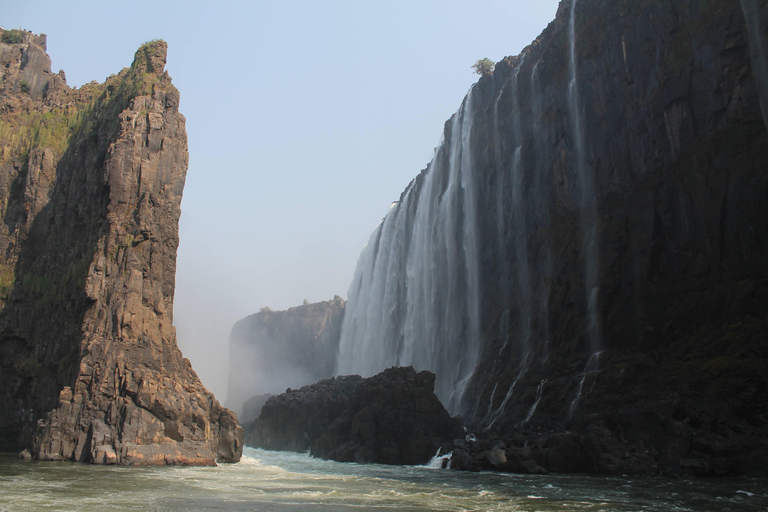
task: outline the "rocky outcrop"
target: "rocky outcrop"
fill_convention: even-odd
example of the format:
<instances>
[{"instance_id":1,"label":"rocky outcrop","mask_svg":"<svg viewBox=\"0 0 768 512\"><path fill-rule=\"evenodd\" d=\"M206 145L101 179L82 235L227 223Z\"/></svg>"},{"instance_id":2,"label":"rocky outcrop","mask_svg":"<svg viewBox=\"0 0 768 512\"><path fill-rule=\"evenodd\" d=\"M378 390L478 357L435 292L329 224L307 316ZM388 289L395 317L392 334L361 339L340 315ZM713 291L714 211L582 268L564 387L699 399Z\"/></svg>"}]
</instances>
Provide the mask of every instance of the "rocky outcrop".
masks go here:
<instances>
[{"instance_id":1,"label":"rocky outcrop","mask_svg":"<svg viewBox=\"0 0 768 512\"><path fill-rule=\"evenodd\" d=\"M297 388L334 375L341 327L344 316L345 301L336 295L333 300L302 305L283 311L275 311L264 307L257 313L237 322L233 328L230 337L230 365L227 403L241 415L245 410L244 402L256 395L280 393L288 387Z\"/></svg>"},{"instance_id":2,"label":"rocky outcrop","mask_svg":"<svg viewBox=\"0 0 768 512\"><path fill-rule=\"evenodd\" d=\"M723 475L765 469L768 452L768 165L768 138L760 98L768 86L765 79L768 5L750 0L655 2L647 1L563 0L553 23L521 54L498 63L492 75L481 77L447 126L433 162L408 187L372 237L362 257L350 293L340 347L341 371L365 373L396 361L437 372L439 397L491 443L502 442L507 451L528 441L536 464L548 470ZM541 450L564 455L536 459L533 441Z\"/></svg>"},{"instance_id":3,"label":"rocky outcrop","mask_svg":"<svg viewBox=\"0 0 768 512\"><path fill-rule=\"evenodd\" d=\"M259 419L246 426L246 443L251 446L274 450L309 451L313 456L345 462L417 465L427 463L442 444L464 434L458 420L452 419L434 394L435 375L425 371L417 373L412 367L392 368L365 380L358 375L335 377L270 398L264 406Z\"/></svg>"},{"instance_id":4,"label":"rocky outcrop","mask_svg":"<svg viewBox=\"0 0 768 512\"><path fill-rule=\"evenodd\" d=\"M204 387L178 348L172 321L180 204L188 162L185 119L179 112L179 93L164 70L167 45L162 41L148 42L137 51L132 65L100 84L94 82L76 90L66 87L63 72L52 74L44 37L21 31L4 31L0 48L2 91L0 95L0 217L0 295L3 300L0 331L0 450L27 448L39 460L71 460L107 464L203 464L240 460L243 436L234 413L222 407Z\"/></svg>"}]
</instances>

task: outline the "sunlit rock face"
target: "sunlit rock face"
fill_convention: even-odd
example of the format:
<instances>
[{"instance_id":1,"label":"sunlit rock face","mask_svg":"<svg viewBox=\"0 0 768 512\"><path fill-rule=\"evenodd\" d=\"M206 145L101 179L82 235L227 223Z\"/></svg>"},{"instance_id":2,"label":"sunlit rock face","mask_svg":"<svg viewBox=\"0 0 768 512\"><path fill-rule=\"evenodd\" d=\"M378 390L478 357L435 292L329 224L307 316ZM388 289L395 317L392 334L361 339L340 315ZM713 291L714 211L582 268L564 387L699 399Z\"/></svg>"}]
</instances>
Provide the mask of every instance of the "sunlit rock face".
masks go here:
<instances>
[{"instance_id":1,"label":"sunlit rock face","mask_svg":"<svg viewBox=\"0 0 768 512\"><path fill-rule=\"evenodd\" d=\"M345 301L338 296L331 300L297 306L281 312L265 308L255 314L238 321L233 328L230 337L230 365L227 403L240 414L245 412L248 420L255 418L267 396L260 401L256 395L279 394L289 387L297 388L334 375L341 327L345 311ZM258 403L257 407L243 406L246 401L254 404Z\"/></svg>"},{"instance_id":2,"label":"sunlit rock face","mask_svg":"<svg viewBox=\"0 0 768 512\"><path fill-rule=\"evenodd\" d=\"M0 276L0 451L26 448L40 460L70 460L109 464L212 464L240 459L243 435L234 413L222 407L204 387L178 348L172 320L180 205L188 161L185 120L178 110L180 96L164 69L167 45L162 41L148 42L137 51L133 64L100 84L93 82L75 90L66 86L63 73L51 74L44 37L21 31L5 31L1 34L0 151Z\"/></svg>"},{"instance_id":3,"label":"sunlit rock face","mask_svg":"<svg viewBox=\"0 0 768 512\"><path fill-rule=\"evenodd\" d=\"M474 430L507 438L541 430L606 432L613 440L590 470L600 472L730 474L763 467L768 447L768 143L760 98L766 98L766 52L768 9L763 1L679 2L563 0L555 20L521 55L498 62L495 72L476 83L446 127L433 161L411 182L363 249L350 290L339 350L339 372L370 375L396 364L436 372L436 393L452 413L460 413Z\"/></svg>"}]
</instances>

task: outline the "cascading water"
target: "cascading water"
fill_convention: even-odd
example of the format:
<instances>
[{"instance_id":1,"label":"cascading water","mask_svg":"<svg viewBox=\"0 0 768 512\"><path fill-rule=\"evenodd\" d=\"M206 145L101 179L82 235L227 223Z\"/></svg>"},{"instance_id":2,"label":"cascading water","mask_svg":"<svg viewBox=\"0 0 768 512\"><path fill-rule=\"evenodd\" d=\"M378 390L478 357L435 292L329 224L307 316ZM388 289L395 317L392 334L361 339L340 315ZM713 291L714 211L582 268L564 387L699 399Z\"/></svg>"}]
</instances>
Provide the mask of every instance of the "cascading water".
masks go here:
<instances>
[{"instance_id":1,"label":"cascading water","mask_svg":"<svg viewBox=\"0 0 768 512\"><path fill-rule=\"evenodd\" d=\"M501 300L503 308L499 324L498 338L504 341L499 351L499 355L505 349L509 341L509 317L510 313L509 296L509 287L505 285L509 283L509 269L507 263L508 257L506 239L507 223L505 213L508 193L504 173L498 173L496 189L496 221L497 225L496 234L498 245L496 253L499 272L499 279L504 285L501 291ZM494 155L494 164L497 169L503 168L502 149L502 142L499 125L499 104L509 81L506 80L494 102L493 125Z\"/></svg>"},{"instance_id":2,"label":"cascading water","mask_svg":"<svg viewBox=\"0 0 768 512\"><path fill-rule=\"evenodd\" d=\"M437 451L430 461L425 464L426 467L436 469L450 469L451 460L453 453L452 451L444 455L440 455L441 450L442 452L442 447L437 449Z\"/></svg>"},{"instance_id":3,"label":"cascading water","mask_svg":"<svg viewBox=\"0 0 768 512\"><path fill-rule=\"evenodd\" d=\"M759 8L755 0L740 0L746 23L749 38L750 56L753 68L753 72L756 78L761 109L764 122L768 128L768 51L766 48L766 38L762 31Z\"/></svg>"},{"instance_id":4,"label":"cascading water","mask_svg":"<svg viewBox=\"0 0 768 512\"><path fill-rule=\"evenodd\" d=\"M525 419L520 425L524 425L530 421L534 414L542 397L544 385L548 382L546 378L542 379L537 389L536 398L534 403L528 413Z\"/></svg>"},{"instance_id":5,"label":"cascading water","mask_svg":"<svg viewBox=\"0 0 768 512\"><path fill-rule=\"evenodd\" d=\"M584 262L589 348L591 355L600 350L601 344L601 336L598 311L599 289L597 271L599 266L598 255L598 242L596 198L593 172L587 162L583 131L583 124L577 78L576 41L576 28L575 24L577 0L571 2L569 30L570 68L569 103L571 115L572 138L575 150L577 180L579 187L578 195L582 236L582 249Z\"/></svg>"},{"instance_id":6,"label":"cascading water","mask_svg":"<svg viewBox=\"0 0 768 512\"><path fill-rule=\"evenodd\" d=\"M528 355L527 354L520 366L518 373L508 390L506 395L500 406L493 412L491 412L489 407L489 415L487 419L487 424L484 430L488 430L492 428L501 417L509 401L512 397L519 381L526 373L529 367ZM493 403L493 395L491 401L491 407ZM494 388L494 394L496 389Z\"/></svg>"},{"instance_id":7,"label":"cascading water","mask_svg":"<svg viewBox=\"0 0 768 512\"><path fill-rule=\"evenodd\" d=\"M493 101L491 112L473 110L477 90L471 89L458 112L453 117L430 165L409 186L378 227L360 257L347 304L339 351L337 372L371 375L393 365L408 365L436 372L435 392L451 413L466 413L483 428L492 428L514 411L522 417L536 410L546 372L549 337L549 284L553 280L553 263L548 238L540 235L548 228L551 200L552 141L559 136L543 126L545 115L537 65L525 66L526 52L512 66ZM597 212L593 171L588 163L580 101L576 49L576 0L570 6L569 42L568 129L569 160L575 188L573 203L579 213L589 355L600 351ZM489 317L498 325L488 341L496 354L491 367L473 383L474 400L467 411L460 410L461 400L484 348L480 333L480 256L479 223L496 235L482 239L484 252L493 251L485 261L495 268L483 270L496 288L481 295L498 315ZM473 117L486 116L489 138L473 157L471 143ZM474 171L474 158L487 158L483 183ZM532 378L540 385L535 394L528 387ZM478 204L478 194L489 194L490 201ZM540 363L543 374L534 376L535 365ZM531 400L522 410L520 400Z\"/></svg>"},{"instance_id":8,"label":"cascading water","mask_svg":"<svg viewBox=\"0 0 768 512\"><path fill-rule=\"evenodd\" d=\"M339 348L338 372L371 375L394 365L411 365L420 370L430 370L436 373L435 393L450 411L456 412L468 380L471 376L480 355L479 316L479 277L476 194L470 143L473 114L473 89L470 89L459 111L454 115L449 130L426 171L414 181L378 227L360 257L349 296Z\"/></svg>"},{"instance_id":9,"label":"cascading water","mask_svg":"<svg viewBox=\"0 0 768 512\"><path fill-rule=\"evenodd\" d=\"M493 382L493 388L487 405L487 409L483 414L479 394L473 408L470 412L469 417L481 416L490 422L494 413L493 405L496 392L499 383L490 381L496 372L500 363L500 357L509 344L511 335L509 328L512 301L510 297L513 290L510 278L510 271L508 263L508 219L507 206L509 202L508 198L510 194L507 173L499 172L495 174L496 210L495 214L497 247L495 253L498 270L499 294L499 302L501 306L501 313L498 324L498 331L497 338L503 341L494 360L493 371L488 375L484 385L488 386ZM494 151L494 169L504 169L503 152L505 142L500 135L500 119L499 104L503 97L510 81L509 77L504 82L494 102L493 113L493 129L492 136ZM519 71L519 66L515 76L515 82ZM519 152L516 152L517 157L519 160Z\"/></svg>"},{"instance_id":10,"label":"cascading water","mask_svg":"<svg viewBox=\"0 0 768 512\"><path fill-rule=\"evenodd\" d=\"M679 20L718 23L721 10L688 12L669 2L650 10L630 5L569 0L558 9L558 19L522 54L502 60L492 75L482 77L445 128L444 139L429 166L409 186L375 232L361 257L349 296L340 349L338 372L371 375L391 365L410 365L437 373L436 392L451 413L460 413L472 431L494 430L493 435L515 437L514 429L580 429L593 414L604 418L603 400L622 390L608 382L607 372L649 350L659 351L684 309L675 310L664 280L677 275L720 286L720 274L700 276L699 264L723 269L754 261L735 244L746 219L731 202L753 178L735 172L750 165L761 138L755 85L764 94L765 20L764 0L742 0L722 6L730 21L710 37L696 29L678 31ZM686 149L691 162L672 162L686 153L666 145L662 113L675 114L673 126L683 143L695 133L747 149L743 158L709 160L707 147L697 143ZM669 53L641 51L640 43L650 40ZM694 62L690 81L678 79L680 67ZM644 22L658 14L670 17L664 25ZM738 69L737 75L709 75L709 70ZM719 112L726 98L734 108L722 117ZM714 85L726 96L710 98ZM681 336L690 321L683 313ZM712 158L729 151L719 145ZM745 53L748 30L751 54ZM727 53L715 51L725 41ZM701 207L716 214L701 216Z\"/></svg>"},{"instance_id":11,"label":"cascading water","mask_svg":"<svg viewBox=\"0 0 768 512\"><path fill-rule=\"evenodd\" d=\"M527 372L532 361L531 333L533 293L529 260L528 239L528 224L522 160L523 143L518 78L526 58L523 54L511 78L512 85L511 92L512 109L510 119L511 123L512 141L515 147L509 173L511 203L510 222L506 222L504 208L499 208L498 220L501 246L505 246L507 238L511 238L515 260L515 282L509 282L506 270L506 260L501 260L500 265L505 276L500 286L513 291L512 296L504 296L505 310L507 314L513 307L518 310L514 346L517 350L516 359L518 363L517 375L510 385L504 398L498 408L491 413L496 389L492 393L486 429L490 429L502 416L506 407L513 395L518 382ZM498 136L498 104L506 87L506 82L495 104L496 147L500 149L502 142ZM502 327L506 333L499 357L509 345L509 334L505 322L508 318L502 317ZM497 169L503 169L501 159L497 157ZM501 180L503 186L507 173L501 172ZM511 237L506 236L507 226L511 231ZM506 249L500 251L505 257ZM502 192L506 190L502 185Z\"/></svg>"},{"instance_id":12,"label":"cascading water","mask_svg":"<svg viewBox=\"0 0 768 512\"><path fill-rule=\"evenodd\" d=\"M588 375L598 372L599 357L602 351L599 351L592 354L588 359L581 377L578 387L576 396L570 406L570 416L572 416L577 408L582 396L584 383Z\"/></svg>"}]
</instances>

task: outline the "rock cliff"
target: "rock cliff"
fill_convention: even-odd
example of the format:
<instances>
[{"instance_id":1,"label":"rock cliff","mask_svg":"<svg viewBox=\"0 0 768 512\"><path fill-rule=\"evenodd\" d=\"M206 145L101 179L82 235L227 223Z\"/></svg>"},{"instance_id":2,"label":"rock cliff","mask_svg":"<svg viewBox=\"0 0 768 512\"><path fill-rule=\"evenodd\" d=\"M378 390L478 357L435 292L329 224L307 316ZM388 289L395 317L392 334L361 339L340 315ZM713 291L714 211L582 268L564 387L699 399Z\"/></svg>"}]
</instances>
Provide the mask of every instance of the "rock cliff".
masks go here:
<instances>
[{"instance_id":1,"label":"rock cliff","mask_svg":"<svg viewBox=\"0 0 768 512\"><path fill-rule=\"evenodd\" d=\"M178 349L172 319L180 205L188 162L185 119L179 112L179 93L164 70L167 45L162 41L148 42L137 51L133 63L101 84L93 82L75 90L66 86L64 73L51 74L45 36L18 30L1 32L0 57L0 292L0 450L27 448L40 460L71 460L110 464L209 464L240 459L243 435L235 414L224 408L205 388Z\"/></svg>"},{"instance_id":2,"label":"rock cliff","mask_svg":"<svg viewBox=\"0 0 768 512\"><path fill-rule=\"evenodd\" d=\"M246 441L248 445L267 449L303 452L309 450L313 456L345 462L418 465L427 463L441 445L464 435L458 420L452 419L434 394L435 375L426 371L417 373L412 367L389 368L375 376L365 379L357 375L335 377L270 398L264 406L259 418L246 426Z\"/></svg>"},{"instance_id":3,"label":"rock cliff","mask_svg":"<svg viewBox=\"0 0 768 512\"><path fill-rule=\"evenodd\" d=\"M238 412L244 422L255 418L249 413L247 417L242 417L245 401L256 395L280 393L288 387L295 388L334 376L341 326L344 316L345 303L338 295L333 300L293 307L285 311L274 311L268 308L237 322L232 330L230 338L230 365L227 403Z\"/></svg>"},{"instance_id":4,"label":"rock cliff","mask_svg":"<svg viewBox=\"0 0 768 512\"><path fill-rule=\"evenodd\" d=\"M411 365L437 373L436 391L452 413L461 413L481 438L501 440L511 458L513 447L536 446L524 456L534 470L721 475L764 469L768 446L768 148L765 117L768 4L759 1L717 0L646 1L562 0L556 18L522 54L499 61L493 74L481 77L445 128L443 142L430 165L410 184L365 248L350 292L340 346L340 371L368 375L390 365Z\"/></svg>"}]
</instances>

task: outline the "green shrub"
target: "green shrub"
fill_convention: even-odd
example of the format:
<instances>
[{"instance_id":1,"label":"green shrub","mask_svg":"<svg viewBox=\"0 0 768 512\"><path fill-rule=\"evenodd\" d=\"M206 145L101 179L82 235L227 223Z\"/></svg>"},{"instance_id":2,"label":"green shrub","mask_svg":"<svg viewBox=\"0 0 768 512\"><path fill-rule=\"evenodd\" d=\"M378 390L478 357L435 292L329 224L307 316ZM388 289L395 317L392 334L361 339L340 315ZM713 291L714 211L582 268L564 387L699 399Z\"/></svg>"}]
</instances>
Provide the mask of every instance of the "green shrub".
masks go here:
<instances>
[{"instance_id":1,"label":"green shrub","mask_svg":"<svg viewBox=\"0 0 768 512\"><path fill-rule=\"evenodd\" d=\"M7 30L2 33L2 42L8 44L17 44L22 43L24 39L23 32L20 30L12 29L14 30Z\"/></svg>"},{"instance_id":2,"label":"green shrub","mask_svg":"<svg viewBox=\"0 0 768 512\"><path fill-rule=\"evenodd\" d=\"M475 71L475 73L484 76L488 76L493 74L495 66L495 64L490 58L484 58L477 61L472 67Z\"/></svg>"},{"instance_id":3,"label":"green shrub","mask_svg":"<svg viewBox=\"0 0 768 512\"><path fill-rule=\"evenodd\" d=\"M20 84L20 89L22 93L26 93L29 92L30 88L29 83L23 80L22 80Z\"/></svg>"}]
</instances>

